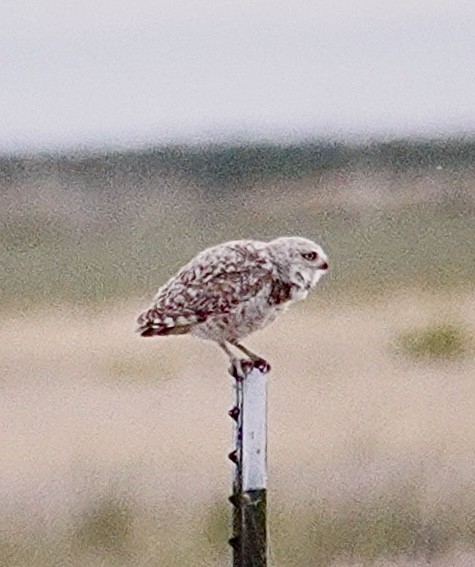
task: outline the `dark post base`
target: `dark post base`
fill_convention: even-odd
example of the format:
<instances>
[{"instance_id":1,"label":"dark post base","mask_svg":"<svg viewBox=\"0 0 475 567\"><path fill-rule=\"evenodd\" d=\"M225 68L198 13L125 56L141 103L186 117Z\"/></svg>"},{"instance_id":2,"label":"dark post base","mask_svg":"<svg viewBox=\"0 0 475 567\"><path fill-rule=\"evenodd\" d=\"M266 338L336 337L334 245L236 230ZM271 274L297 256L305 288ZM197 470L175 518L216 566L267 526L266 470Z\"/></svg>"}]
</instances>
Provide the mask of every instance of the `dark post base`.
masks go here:
<instances>
[{"instance_id":1,"label":"dark post base","mask_svg":"<svg viewBox=\"0 0 475 567\"><path fill-rule=\"evenodd\" d=\"M265 489L261 489L243 493L242 500L243 538L242 539L242 567L266 567L267 563L266 544L267 535L266 530L266 517L267 495Z\"/></svg>"}]
</instances>

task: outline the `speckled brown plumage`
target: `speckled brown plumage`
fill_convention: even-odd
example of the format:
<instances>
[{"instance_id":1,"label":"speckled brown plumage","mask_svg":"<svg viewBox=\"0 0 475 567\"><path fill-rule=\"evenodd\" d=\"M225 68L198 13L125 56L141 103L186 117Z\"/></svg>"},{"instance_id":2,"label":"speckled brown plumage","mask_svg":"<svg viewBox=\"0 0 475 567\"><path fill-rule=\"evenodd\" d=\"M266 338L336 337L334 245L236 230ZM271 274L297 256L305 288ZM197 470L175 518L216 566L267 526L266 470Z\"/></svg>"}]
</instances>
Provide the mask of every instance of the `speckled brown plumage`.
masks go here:
<instances>
[{"instance_id":1,"label":"speckled brown plumage","mask_svg":"<svg viewBox=\"0 0 475 567\"><path fill-rule=\"evenodd\" d=\"M284 237L268 242L249 240L231 241L205 250L197 255L163 286L159 290L151 307L138 317L138 332L144 337L188 334L215 341L232 357L226 342L236 346L252 358L259 359L237 342L251 333L268 325L292 302L304 299L328 267L327 258L322 249L312 241L297 237Z\"/></svg>"}]
</instances>

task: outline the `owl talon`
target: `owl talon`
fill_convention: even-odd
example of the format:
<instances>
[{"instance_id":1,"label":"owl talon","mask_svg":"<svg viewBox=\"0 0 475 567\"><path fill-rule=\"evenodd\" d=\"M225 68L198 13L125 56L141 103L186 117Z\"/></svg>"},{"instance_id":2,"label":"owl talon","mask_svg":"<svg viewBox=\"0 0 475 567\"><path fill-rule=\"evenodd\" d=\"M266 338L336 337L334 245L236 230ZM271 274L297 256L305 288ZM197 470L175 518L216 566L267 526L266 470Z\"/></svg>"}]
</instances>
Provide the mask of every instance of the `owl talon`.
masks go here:
<instances>
[{"instance_id":1,"label":"owl talon","mask_svg":"<svg viewBox=\"0 0 475 567\"><path fill-rule=\"evenodd\" d=\"M254 368L258 369L261 373L265 374L269 372L270 372L271 368L270 364L265 360L261 358L258 358L252 361L253 365Z\"/></svg>"},{"instance_id":2,"label":"owl talon","mask_svg":"<svg viewBox=\"0 0 475 567\"><path fill-rule=\"evenodd\" d=\"M242 371L245 376L246 376L251 373L254 368L254 364L252 360L248 359L241 359L240 362Z\"/></svg>"},{"instance_id":3,"label":"owl talon","mask_svg":"<svg viewBox=\"0 0 475 567\"><path fill-rule=\"evenodd\" d=\"M247 376L253 370L254 366L254 362L248 359L243 359L233 358L231 362L231 366L229 372L236 380L240 382L244 380Z\"/></svg>"}]
</instances>

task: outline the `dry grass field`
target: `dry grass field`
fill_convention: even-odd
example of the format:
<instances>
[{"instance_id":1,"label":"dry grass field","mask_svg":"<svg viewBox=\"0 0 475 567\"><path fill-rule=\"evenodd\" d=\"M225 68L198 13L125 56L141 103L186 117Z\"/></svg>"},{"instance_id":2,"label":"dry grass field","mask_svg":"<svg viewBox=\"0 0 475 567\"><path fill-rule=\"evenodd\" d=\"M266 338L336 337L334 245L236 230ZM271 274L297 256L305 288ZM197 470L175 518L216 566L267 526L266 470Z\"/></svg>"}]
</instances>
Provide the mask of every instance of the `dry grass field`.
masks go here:
<instances>
[{"instance_id":1,"label":"dry grass field","mask_svg":"<svg viewBox=\"0 0 475 567\"><path fill-rule=\"evenodd\" d=\"M232 445L232 424L227 414L234 397L225 357L215 345L184 337L145 340L133 334L135 317L148 304L157 286L202 247L235 238L300 234L319 241L330 256L330 272L309 300L294 307L272 326L246 342L273 364L269 387L269 491L270 567L317 567L396 566L475 567L475 172L472 159L475 146L441 144L371 146L368 150L346 149L327 163L318 146L307 148L228 148L198 152L173 149L167 159L160 152L0 160L0 567L221 567L229 564L231 464L226 456Z\"/></svg>"},{"instance_id":2,"label":"dry grass field","mask_svg":"<svg viewBox=\"0 0 475 567\"><path fill-rule=\"evenodd\" d=\"M2 347L0 489L1 511L0 565L18 567L125 565L172 567L180 565L223 565L226 561L231 468L226 456L231 444L231 423L226 414L233 395L223 355L213 344L186 338L143 340L133 335L134 316L142 306L139 300L87 311L68 306L3 316L0 334ZM453 359L412 359L397 350L397 338L402 331L449 321L461 326L472 339L475 331L475 300L473 294L432 294L413 291L380 297L371 304L336 301L323 291L305 304L295 307L269 329L253 337L249 344L273 362L270 384L269 447L271 551L273 565L288 566L390 564L399 557L400 565L475 565L475 414L474 359L472 347Z\"/></svg>"}]
</instances>

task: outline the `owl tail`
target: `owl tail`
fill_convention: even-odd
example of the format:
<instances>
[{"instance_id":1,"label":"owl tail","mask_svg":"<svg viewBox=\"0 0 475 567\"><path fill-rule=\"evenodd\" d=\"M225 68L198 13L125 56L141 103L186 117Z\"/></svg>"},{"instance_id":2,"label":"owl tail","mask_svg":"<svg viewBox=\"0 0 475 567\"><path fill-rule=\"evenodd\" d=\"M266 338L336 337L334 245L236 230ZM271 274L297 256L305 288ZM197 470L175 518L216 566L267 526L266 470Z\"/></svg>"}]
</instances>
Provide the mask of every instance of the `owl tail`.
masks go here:
<instances>
[{"instance_id":1,"label":"owl tail","mask_svg":"<svg viewBox=\"0 0 475 567\"><path fill-rule=\"evenodd\" d=\"M137 321L138 325L137 332L144 337L161 336L185 334L189 332L192 326L196 321L195 316L191 322L182 314L163 312L156 308L151 308L140 315Z\"/></svg>"}]
</instances>

